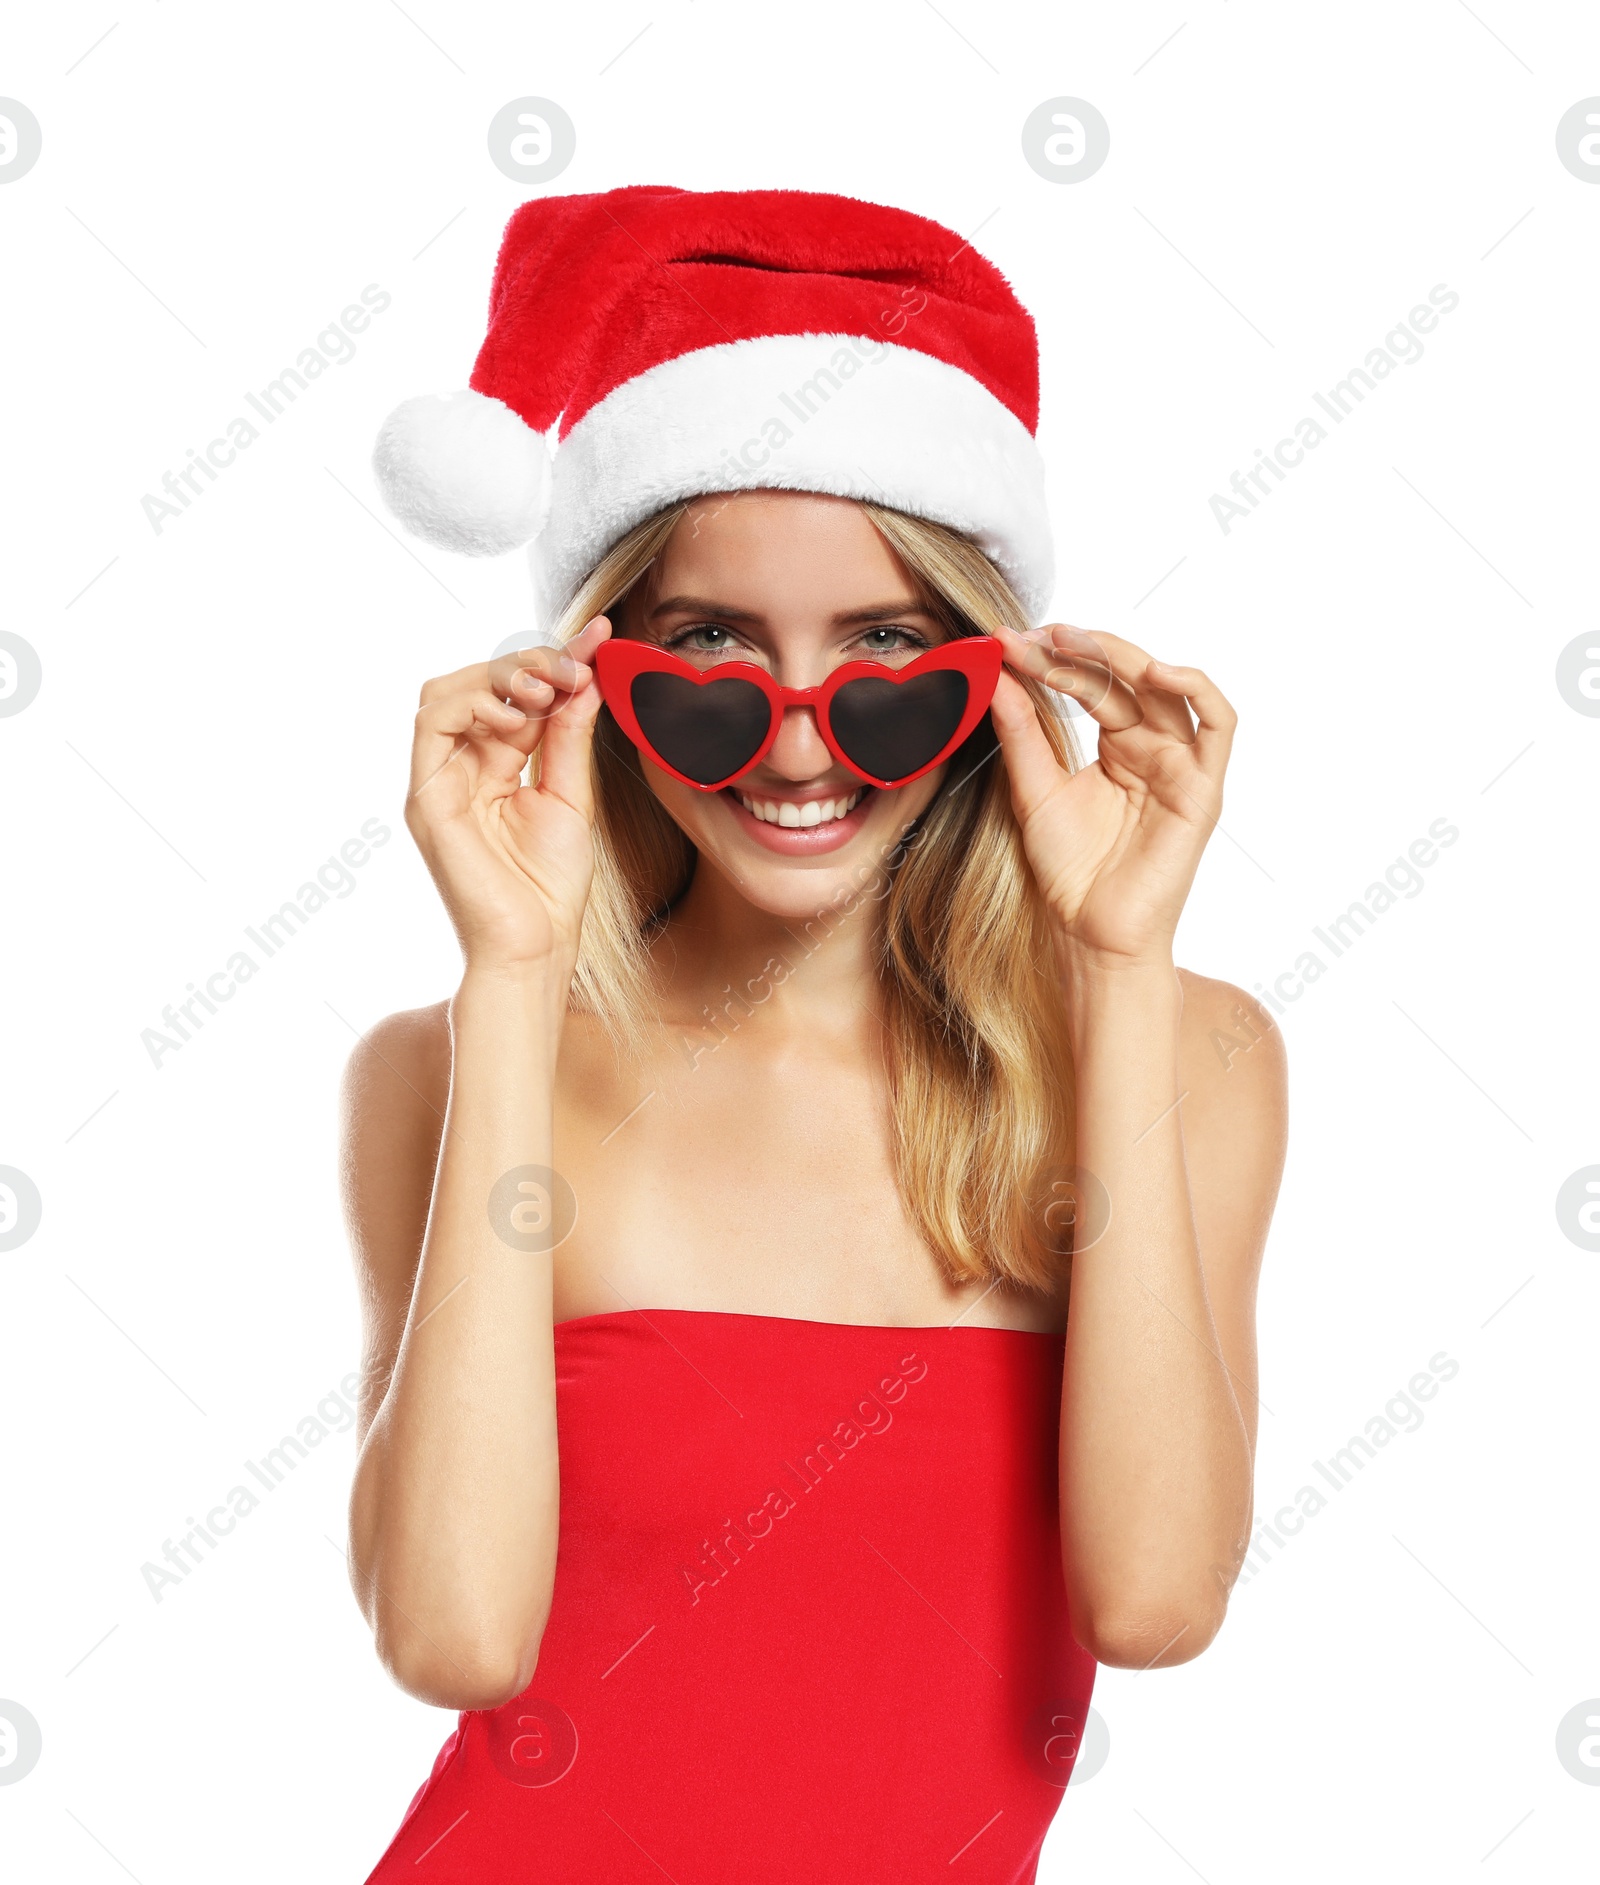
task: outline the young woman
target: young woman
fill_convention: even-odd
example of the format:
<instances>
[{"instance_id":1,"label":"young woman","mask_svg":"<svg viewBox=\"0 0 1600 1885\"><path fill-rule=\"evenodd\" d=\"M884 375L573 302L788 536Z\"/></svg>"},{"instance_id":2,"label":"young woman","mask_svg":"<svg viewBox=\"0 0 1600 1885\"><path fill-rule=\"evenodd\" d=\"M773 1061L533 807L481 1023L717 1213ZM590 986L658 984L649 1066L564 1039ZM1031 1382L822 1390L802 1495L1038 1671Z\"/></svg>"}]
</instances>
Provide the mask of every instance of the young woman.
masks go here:
<instances>
[{"instance_id":1,"label":"young woman","mask_svg":"<svg viewBox=\"0 0 1600 1885\"><path fill-rule=\"evenodd\" d=\"M989 520L911 486L921 514L852 496L814 452L734 487L645 488L595 536L593 483L562 513L561 462L626 481L580 429L617 416L569 375L542 556L566 575L550 641L428 682L417 721L407 818L460 939L465 970L449 1001L379 1023L350 1063L345 1180L368 1329L362 1447L352 1502L352 1575L387 1668L406 1691L463 1715L372 1879L558 1880L1030 1879L1084 1728L1095 1661L1145 1669L1189 1660L1215 1636L1249 1530L1256 1418L1253 1293L1283 1156L1284 1074L1278 1035L1240 990L1174 968L1173 931L1220 805L1234 715L1213 682L1110 636L1034 625L1003 564L1037 575L1004 524L1014 480ZM712 285L742 233L759 266L800 212L785 201L730 231L726 198L678 201L688 294L720 329L762 281ZM905 243L933 314L1001 304L989 264L928 255L928 223L874 210ZM637 239L637 195L525 205L543 217L594 204ZM676 351L636 377L695 371L749 334ZM379 457L389 498L415 522L420 501L397 491L395 427ZM1099 758L1082 764L1064 702L1098 722ZM594 238L542 226L538 270ZM779 337L880 332L800 314ZM647 448L660 409L622 384ZM536 427L536 401L500 399Z\"/></svg>"}]
</instances>

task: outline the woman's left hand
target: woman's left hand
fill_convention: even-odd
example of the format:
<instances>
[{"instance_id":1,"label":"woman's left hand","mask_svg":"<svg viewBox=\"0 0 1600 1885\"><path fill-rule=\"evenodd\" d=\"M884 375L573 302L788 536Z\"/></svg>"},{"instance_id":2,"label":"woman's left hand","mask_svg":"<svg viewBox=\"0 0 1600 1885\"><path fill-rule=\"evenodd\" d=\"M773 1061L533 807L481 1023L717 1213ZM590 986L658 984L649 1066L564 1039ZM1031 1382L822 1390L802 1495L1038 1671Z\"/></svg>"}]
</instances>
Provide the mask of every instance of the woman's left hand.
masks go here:
<instances>
[{"instance_id":1,"label":"woman's left hand","mask_svg":"<svg viewBox=\"0 0 1600 1885\"><path fill-rule=\"evenodd\" d=\"M1002 671L990 711L1006 762L1026 854L1068 951L1107 965L1171 960L1173 934L1205 844L1221 813L1223 780L1236 722L1235 710L1201 670L1165 666L1121 638L1053 624L1027 638L1003 628L998 633L1008 665L1076 701L1100 726L1097 760L1072 775L1057 761L1027 694L1011 673Z\"/></svg>"}]
</instances>

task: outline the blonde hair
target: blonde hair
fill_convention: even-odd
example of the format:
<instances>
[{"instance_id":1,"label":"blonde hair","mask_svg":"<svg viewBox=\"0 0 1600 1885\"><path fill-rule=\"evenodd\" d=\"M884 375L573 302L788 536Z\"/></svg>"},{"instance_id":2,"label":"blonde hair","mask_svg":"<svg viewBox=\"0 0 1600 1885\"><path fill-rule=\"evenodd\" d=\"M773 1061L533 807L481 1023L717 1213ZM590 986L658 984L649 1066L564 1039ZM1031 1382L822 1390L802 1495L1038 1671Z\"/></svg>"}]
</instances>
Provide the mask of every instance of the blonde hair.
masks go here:
<instances>
[{"instance_id":1,"label":"blonde hair","mask_svg":"<svg viewBox=\"0 0 1600 1885\"><path fill-rule=\"evenodd\" d=\"M805 928L822 936L870 896L882 901L878 961L886 1024L885 1057L897 1182L908 1216L955 1283L1001 1280L1032 1289L1051 1289L1062 1275L1064 1251L1052 1231L1072 1162L1073 1101L1070 1051L1044 904L1024 855L1004 764L986 724L949 760L947 778L912 832L860 890L843 892ZM610 715L602 711L595 735L596 860L573 987L573 1006L601 1018L622 1053L643 1050L651 1016L651 936L689 884L698 853L644 780L637 755ZM859 507L901 559L949 635L1029 628L1026 611L997 569L969 539L943 526L863 501ZM554 639L564 642L596 614L612 612L646 578L690 506L685 501L630 530L597 564L562 615ZM1070 724L1048 688L1023 679L1051 747L1068 771L1083 764Z\"/></svg>"}]
</instances>

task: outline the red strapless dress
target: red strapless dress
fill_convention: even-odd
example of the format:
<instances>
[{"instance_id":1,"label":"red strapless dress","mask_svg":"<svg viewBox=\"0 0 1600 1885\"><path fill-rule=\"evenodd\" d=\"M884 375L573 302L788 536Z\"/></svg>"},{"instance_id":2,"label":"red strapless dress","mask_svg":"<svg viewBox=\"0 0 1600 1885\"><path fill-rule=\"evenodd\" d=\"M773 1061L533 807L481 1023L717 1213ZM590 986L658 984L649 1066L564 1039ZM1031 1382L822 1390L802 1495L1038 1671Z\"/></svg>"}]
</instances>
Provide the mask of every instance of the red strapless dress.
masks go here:
<instances>
[{"instance_id":1,"label":"red strapless dress","mask_svg":"<svg viewBox=\"0 0 1600 1885\"><path fill-rule=\"evenodd\" d=\"M1096 1667L1069 1632L1060 1554L1056 1463L1063 1337L983 1328L857 1326L728 1313L646 1309L578 1318L555 1328L561 1480L560 1534L553 1602L532 1686L503 1708L464 1714L367 1885L856 1885L960 1880L1027 1885L1070 1773Z\"/></svg>"}]
</instances>

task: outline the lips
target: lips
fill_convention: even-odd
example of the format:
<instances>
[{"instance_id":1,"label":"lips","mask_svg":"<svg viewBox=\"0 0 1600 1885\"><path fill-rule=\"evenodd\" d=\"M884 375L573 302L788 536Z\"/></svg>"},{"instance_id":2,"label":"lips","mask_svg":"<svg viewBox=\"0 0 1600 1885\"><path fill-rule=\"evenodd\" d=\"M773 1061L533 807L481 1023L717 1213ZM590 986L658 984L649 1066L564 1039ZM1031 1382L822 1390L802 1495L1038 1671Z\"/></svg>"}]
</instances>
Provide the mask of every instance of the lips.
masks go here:
<instances>
[{"instance_id":1,"label":"lips","mask_svg":"<svg viewBox=\"0 0 1600 1885\"><path fill-rule=\"evenodd\" d=\"M788 800L726 787L720 795L747 836L763 848L781 855L801 858L832 851L850 842L862 825L877 794L875 788L863 786L851 793L823 799Z\"/></svg>"}]
</instances>

